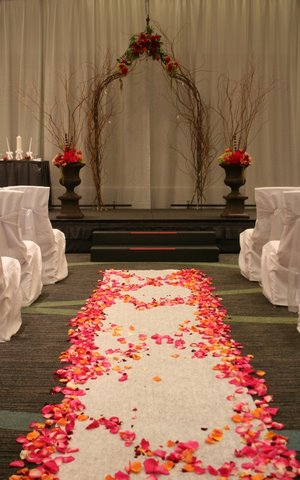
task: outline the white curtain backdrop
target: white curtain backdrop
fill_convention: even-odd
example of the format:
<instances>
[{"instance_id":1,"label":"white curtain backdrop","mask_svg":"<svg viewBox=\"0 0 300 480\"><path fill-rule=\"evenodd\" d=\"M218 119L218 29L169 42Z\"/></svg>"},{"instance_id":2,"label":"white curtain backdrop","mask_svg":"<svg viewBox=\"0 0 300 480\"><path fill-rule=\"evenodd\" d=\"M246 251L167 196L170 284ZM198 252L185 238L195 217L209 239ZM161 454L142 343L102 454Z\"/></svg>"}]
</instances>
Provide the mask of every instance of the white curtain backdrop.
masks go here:
<instances>
[{"instance_id":1,"label":"white curtain backdrop","mask_svg":"<svg viewBox=\"0 0 300 480\"><path fill-rule=\"evenodd\" d=\"M219 75L223 73L237 80L244 75L249 65L254 65L264 84L275 82L275 87L267 98L266 106L261 117L257 119L248 150L256 162L247 169L247 181L243 191L248 197L248 204L254 204L254 186L300 185L299 139L300 109L300 0L150 0L151 23L155 28L156 22L173 43L176 59L194 73L200 93L212 105L216 105L216 86ZM114 60L126 50L131 35L145 30L145 0L0 0L0 54L1 76L0 101L0 154L6 154L6 136L15 151L16 136L21 134L25 151L31 137L35 156L51 161L57 150L49 141L49 135L20 99L20 92L28 92L34 84L37 90L37 99L41 107L40 116L59 99L63 103L63 91L60 79L76 71L72 87L76 90L76 82L89 78L91 65L102 66L108 50ZM131 74L123 80L123 90L116 81L111 92L117 111L108 127L108 141L105 155L103 193L105 203L129 203L135 208L168 208L173 203L185 203L191 199L194 184L185 161L178 150L188 156L188 143L180 125L170 83L163 74L160 64L151 60L140 62ZM224 173L216 161L210 173L205 204L222 204L228 189L223 183ZM77 190L82 196L81 204L93 204L95 196L91 173L87 158L87 166L81 170L82 183ZM58 181L60 172L51 163L52 203L59 204L58 196L63 190ZM218 146L220 155L226 145L220 141ZM84 148L84 135L78 147Z\"/></svg>"}]
</instances>

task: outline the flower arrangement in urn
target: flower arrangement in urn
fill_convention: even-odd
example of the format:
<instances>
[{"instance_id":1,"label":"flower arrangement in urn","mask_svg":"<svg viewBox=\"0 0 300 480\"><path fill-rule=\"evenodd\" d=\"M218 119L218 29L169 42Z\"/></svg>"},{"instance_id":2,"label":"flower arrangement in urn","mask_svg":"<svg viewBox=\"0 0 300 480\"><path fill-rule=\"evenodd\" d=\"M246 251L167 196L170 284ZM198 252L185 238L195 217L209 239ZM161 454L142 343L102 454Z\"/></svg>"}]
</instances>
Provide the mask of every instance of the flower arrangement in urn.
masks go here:
<instances>
[{"instance_id":1,"label":"flower arrangement in urn","mask_svg":"<svg viewBox=\"0 0 300 480\"><path fill-rule=\"evenodd\" d=\"M81 218L84 216L79 207L79 200L81 196L74 192L74 188L81 183L79 172L81 168L85 165L81 150L78 150L74 145L73 137L71 136L69 141L68 134L65 134L65 144L62 152L57 154L51 162L60 169L61 176L59 180L60 184L66 188L66 192L61 196L59 198L62 204L60 213L57 216L57 218Z\"/></svg>"},{"instance_id":2,"label":"flower arrangement in urn","mask_svg":"<svg viewBox=\"0 0 300 480\"><path fill-rule=\"evenodd\" d=\"M216 110L220 117L222 126L224 142L227 147L223 153L218 158L219 165L225 170L225 178L224 183L231 188L231 192L225 197L226 203L225 211L220 216L249 217L244 212L244 202L248 197L240 194L239 187L245 184L245 170L253 161L250 155L246 151L249 140L250 133L253 128L254 122L264 106L266 96L272 89L274 85L264 87L256 76L255 67L250 67L242 79L237 82L223 75L219 77L217 90L218 98Z\"/></svg>"},{"instance_id":3,"label":"flower arrangement in urn","mask_svg":"<svg viewBox=\"0 0 300 480\"><path fill-rule=\"evenodd\" d=\"M79 150L74 146L73 145L73 136L69 141L67 133L66 135L65 133L65 145L63 151L64 152L59 153L53 158L52 162L55 166L60 167L64 167L70 164L79 163L83 163L83 158L81 150Z\"/></svg>"},{"instance_id":4,"label":"flower arrangement in urn","mask_svg":"<svg viewBox=\"0 0 300 480\"><path fill-rule=\"evenodd\" d=\"M216 110L221 120L224 141L227 147L222 155L218 159L220 165L239 165L246 166L250 165L253 161L251 157L246 151L249 140L250 133L258 116L264 107L266 97L273 88L272 84L264 87L261 83L260 79L256 77L255 67L250 67L239 81L235 81L223 75L219 76L217 90L218 97Z\"/></svg>"},{"instance_id":5,"label":"flower arrangement in urn","mask_svg":"<svg viewBox=\"0 0 300 480\"><path fill-rule=\"evenodd\" d=\"M243 149L234 150L229 147L225 149L224 153L220 156L218 158L219 163L221 166L230 165L238 165L246 167L250 165L253 161L252 157Z\"/></svg>"}]
</instances>

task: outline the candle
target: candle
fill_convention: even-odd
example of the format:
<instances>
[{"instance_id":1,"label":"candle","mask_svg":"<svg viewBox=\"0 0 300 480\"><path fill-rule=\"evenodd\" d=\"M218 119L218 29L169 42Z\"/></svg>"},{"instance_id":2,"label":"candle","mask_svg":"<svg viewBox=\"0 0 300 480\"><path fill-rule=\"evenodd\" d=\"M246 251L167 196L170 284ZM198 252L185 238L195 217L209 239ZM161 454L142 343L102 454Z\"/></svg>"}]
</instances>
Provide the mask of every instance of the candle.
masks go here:
<instances>
[{"instance_id":1,"label":"candle","mask_svg":"<svg viewBox=\"0 0 300 480\"><path fill-rule=\"evenodd\" d=\"M21 151L22 149L22 145L21 136L17 136L16 139L16 150L17 150Z\"/></svg>"},{"instance_id":2,"label":"candle","mask_svg":"<svg viewBox=\"0 0 300 480\"><path fill-rule=\"evenodd\" d=\"M29 152L31 152L32 140L32 138L30 138L29 148Z\"/></svg>"},{"instance_id":3,"label":"candle","mask_svg":"<svg viewBox=\"0 0 300 480\"><path fill-rule=\"evenodd\" d=\"M8 139L6 136L6 139L8 151L10 151L10 148Z\"/></svg>"}]
</instances>

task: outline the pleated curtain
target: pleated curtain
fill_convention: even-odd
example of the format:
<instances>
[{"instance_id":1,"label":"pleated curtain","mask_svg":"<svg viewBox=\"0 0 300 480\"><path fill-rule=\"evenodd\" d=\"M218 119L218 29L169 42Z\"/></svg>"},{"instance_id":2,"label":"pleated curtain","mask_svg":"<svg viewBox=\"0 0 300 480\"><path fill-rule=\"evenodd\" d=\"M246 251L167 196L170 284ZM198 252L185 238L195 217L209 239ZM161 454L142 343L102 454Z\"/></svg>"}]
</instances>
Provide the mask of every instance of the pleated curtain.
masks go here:
<instances>
[{"instance_id":1,"label":"pleated curtain","mask_svg":"<svg viewBox=\"0 0 300 480\"><path fill-rule=\"evenodd\" d=\"M243 191L248 197L248 204L254 204L254 187L280 185L300 185L299 142L300 104L300 2L296 0L150 0L151 23L157 32L161 29L171 42L177 61L190 70L205 101L214 106L217 101L217 80L222 73L238 81L252 64L263 85L275 85L266 100L265 108L254 124L248 147L255 163L247 169L247 180ZM50 110L56 102L64 104L63 80L72 76L71 91L75 92L81 82L88 79L94 67L101 68L109 51L113 63L126 50L131 36L144 30L146 23L145 1L139 0L0 0L0 54L1 76L0 101L0 152L3 156L7 150L6 137L9 141L11 150L15 150L16 136L21 134L24 151L28 149L30 138L35 156L50 162L57 151L43 124L43 112ZM108 93L115 112L108 125L103 176L103 195L105 203L131 204L133 208L169 208L171 204L184 204L191 200L194 184L190 166L189 132L184 129L176 107L172 82L164 74L160 63L149 60L138 62L132 73L123 79L122 86L116 81ZM223 182L224 173L215 160L210 170L204 204L224 204L223 195L229 191ZM86 157L87 165L81 172L82 183L78 189L82 204L91 205L96 201L90 166ZM58 196L62 193L58 169L51 164L52 204L59 204ZM22 99L30 92L34 92L35 101L40 107L34 116ZM220 129L216 135L216 159L226 146ZM77 147L84 149L85 129Z\"/></svg>"}]
</instances>

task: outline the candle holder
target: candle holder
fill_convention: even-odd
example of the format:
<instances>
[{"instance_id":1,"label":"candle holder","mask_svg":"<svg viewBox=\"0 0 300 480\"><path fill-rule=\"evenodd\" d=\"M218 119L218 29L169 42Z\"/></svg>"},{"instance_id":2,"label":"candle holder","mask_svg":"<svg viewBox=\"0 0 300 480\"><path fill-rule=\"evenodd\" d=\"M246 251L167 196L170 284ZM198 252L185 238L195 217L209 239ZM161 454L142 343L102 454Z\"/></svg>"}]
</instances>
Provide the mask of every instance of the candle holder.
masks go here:
<instances>
[{"instance_id":1,"label":"candle holder","mask_svg":"<svg viewBox=\"0 0 300 480\"><path fill-rule=\"evenodd\" d=\"M28 160L32 160L33 158L33 152L29 151L27 153L26 151L25 159Z\"/></svg>"},{"instance_id":2,"label":"candle holder","mask_svg":"<svg viewBox=\"0 0 300 480\"><path fill-rule=\"evenodd\" d=\"M18 160L22 160L23 158L23 151L21 149L17 149L15 152L15 159Z\"/></svg>"}]
</instances>

